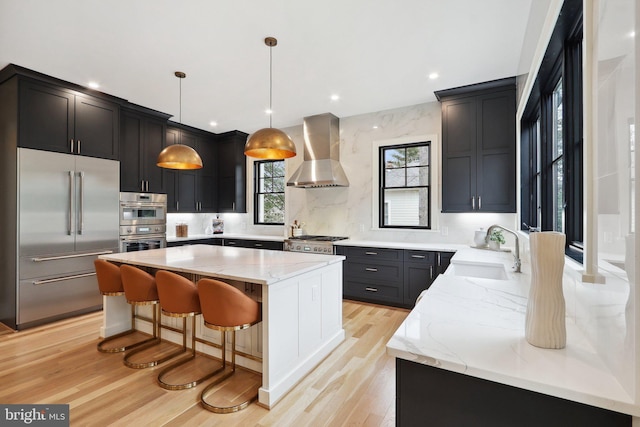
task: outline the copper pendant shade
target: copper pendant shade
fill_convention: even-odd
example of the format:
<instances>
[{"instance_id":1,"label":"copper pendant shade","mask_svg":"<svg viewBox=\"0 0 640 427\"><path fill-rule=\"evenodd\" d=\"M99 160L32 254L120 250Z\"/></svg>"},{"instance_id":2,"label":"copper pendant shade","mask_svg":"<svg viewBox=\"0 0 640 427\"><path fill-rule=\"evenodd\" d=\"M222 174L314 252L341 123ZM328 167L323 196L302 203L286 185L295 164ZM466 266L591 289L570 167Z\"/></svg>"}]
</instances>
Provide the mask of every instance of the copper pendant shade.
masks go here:
<instances>
[{"instance_id":1,"label":"copper pendant shade","mask_svg":"<svg viewBox=\"0 0 640 427\"><path fill-rule=\"evenodd\" d=\"M270 116L269 128L264 128L257 131L248 137L244 151L244 155L260 159L278 160L289 158L296 156L296 148L294 143L288 135L282 131L271 126L271 111ZM270 49L270 112L272 101L272 61L271 48L277 45L277 40L272 37L267 37L264 41Z\"/></svg>"},{"instance_id":2,"label":"copper pendant shade","mask_svg":"<svg viewBox=\"0 0 640 427\"><path fill-rule=\"evenodd\" d=\"M178 143L180 144L173 144L166 147L159 153L157 160L157 166L162 168L183 170L198 169L204 167L200 155L191 147ZM176 71L174 75L180 79L186 78L185 72ZM181 79L180 82L180 109L179 120L181 124Z\"/></svg>"},{"instance_id":3,"label":"copper pendant shade","mask_svg":"<svg viewBox=\"0 0 640 427\"><path fill-rule=\"evenodd\" d=\"M180 169L184 170L193 169L199 169L203 167L202 161L198 153L191 147L181 144L175 144L165 147L159 154L157 161L157 166L169 169Z\"/></svg>"}]
</instances>

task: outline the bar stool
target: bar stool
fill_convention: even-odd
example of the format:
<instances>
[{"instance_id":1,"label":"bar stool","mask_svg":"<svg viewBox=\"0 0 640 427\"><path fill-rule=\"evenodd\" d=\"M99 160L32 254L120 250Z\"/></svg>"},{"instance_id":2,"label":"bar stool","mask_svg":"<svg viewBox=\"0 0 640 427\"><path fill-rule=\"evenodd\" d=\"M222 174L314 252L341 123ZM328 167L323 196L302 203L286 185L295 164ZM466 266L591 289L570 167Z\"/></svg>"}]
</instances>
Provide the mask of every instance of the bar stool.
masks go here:
<instances>
[{"instance_id":1,"label":"bar stool","mask_svg":"<svg viewBox=\"0 0 640 427\"><path fill-rule=\"evenodd\" d=\"M127 352L124 357L124 364L130 368L141 369L155 366L168 360L176 356L173 353L155 360L140 363L136 362L131 362L131 357L145 350L161 343L161 332L159 308L159 298L155 278L150 274L138 268L129 265L123 264L120 268L125 295L128 303L135 307L139 306L152 305L153 312L152 321L152 337L148 339L145 344Z\"/></svg>"},{"instance_id":2,"label":"bar stool","mask_svg":"<svg viewBox=\"0 0 640 427\"><path fill-rule=\"evenodd\" d=\"M197 285L205 327L221 331L222 339L222 368L226 369L226 331L232 331L231 371L207 386L201 393L201 403L204 408L216 413L227 413L240 411L248 406L252 401L257 399L257 392L249 399L237 405L222 407L213 405L205 401L210 390L233 375L236 369L235 354L235 334L237 330L246 329L261 321L262 316L260 304L236 288L226 283L213 279L200 279Z\"/></svg>"},{"instance_id":3,"label":"bar stool","mask_svg":"<svg viewBox=\"0 0 640 427\"><path fill-rule=\"evenodd\" d=\"M182 318L182 348L176 355L187 352L187 318L191 316L191 352L189 356L182 358L163 369L158 375L157 380L160 386L169 390L180 390L194 387L223 370L220 369L183 384L169 384L162 379L170 372L182 365L196 359L196 316L201 314L200 304L197 287L191 280L172 272L162 270L157 272L155 276L162 314L171 317Z\"/></svg>"},{"instance_id":4,"label":"bar stool","mask_svg":"<svg viewBox=\"0 0 640 427\"><path fill-rule=\"evenodd\" d=\"M118 266L102 259L96 259L94 263L98 285L100 292L103 296L119 296L124 294L124 290L121 278L120 269ZM112 353L123 352L148 342L146 339L141 341L130 344L117 347L104 347L107 343L137 331L134 327L136 315L135 306L131 305L131 327L130 329L106 338L100 341L97 345L98 351L105 353Z\"/></svg>"}]
</instances>

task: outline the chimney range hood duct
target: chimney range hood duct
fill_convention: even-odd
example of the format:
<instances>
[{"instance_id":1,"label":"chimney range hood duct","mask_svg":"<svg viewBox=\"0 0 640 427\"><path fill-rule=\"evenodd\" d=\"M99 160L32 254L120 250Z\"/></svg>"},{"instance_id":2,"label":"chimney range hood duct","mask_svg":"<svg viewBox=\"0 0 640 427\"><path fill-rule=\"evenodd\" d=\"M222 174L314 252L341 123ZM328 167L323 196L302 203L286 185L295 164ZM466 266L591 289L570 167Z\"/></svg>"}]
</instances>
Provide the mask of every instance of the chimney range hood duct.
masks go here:
<instances>
[{"instance_id":1,"label":"chimney range hood duct","mask_svg":"<svg viewBox=\"0 0 640 427\"><path fill-rule=\"evenodd\" d=\"M349 186L349 182L339 162L340 139L339 132L339 118L330 113L326 113L303 118L304 144L304 160L301 166L296 170L287 183L287 186L292 186L302 188Z\"/></svg>"}]
</instances>

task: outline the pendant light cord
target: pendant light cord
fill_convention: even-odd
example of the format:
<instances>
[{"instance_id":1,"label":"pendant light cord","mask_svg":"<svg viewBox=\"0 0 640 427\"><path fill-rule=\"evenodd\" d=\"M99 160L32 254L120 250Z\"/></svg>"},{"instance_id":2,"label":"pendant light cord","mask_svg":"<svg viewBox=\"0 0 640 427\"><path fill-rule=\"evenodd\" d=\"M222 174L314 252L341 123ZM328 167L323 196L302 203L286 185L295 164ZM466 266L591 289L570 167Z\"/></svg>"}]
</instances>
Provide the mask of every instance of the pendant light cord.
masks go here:
<instances>
[{"instance_id":1,"label":"pendant light cord","mask_svg":"<svg viewBox=\"0 0 640 427\"><path fill-rule=\"evenodd\" d=\"M272 52L273 46L270 46L269 49L270 54L269 69L269 88L270 86L269 95L270 100L269 107L269 127L272 128L272 117L273 113L272 106Z\"/></svg>"}]
</instances>

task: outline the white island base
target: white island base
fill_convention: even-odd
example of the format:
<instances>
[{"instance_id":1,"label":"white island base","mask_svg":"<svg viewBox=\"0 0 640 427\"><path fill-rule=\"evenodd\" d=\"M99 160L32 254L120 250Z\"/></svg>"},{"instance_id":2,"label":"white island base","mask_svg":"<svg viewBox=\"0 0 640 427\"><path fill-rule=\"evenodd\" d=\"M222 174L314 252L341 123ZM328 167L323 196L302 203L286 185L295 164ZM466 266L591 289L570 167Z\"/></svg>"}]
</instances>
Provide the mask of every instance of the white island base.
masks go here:
<instances>
[{"instance_id":1,"label":"white island base","mask_svg":"<svg viewBox=\"0 0 640 427\"><path fill-rule=\"evenodd\" d=\"M262 302L262 322L237 334L237 347L241 354L236 361L239 365L262 373L262 385L259 390L258 403L270 409L298 382L312 370L345 339L342 316L342 256L322 255L203 245L193 245L170 248L100 256L105 260L139 266L151 271L162 269L181 273L196 281L203 277L217 278L232 284ZM105 297L102 336L110 336L130 328L130 307L123 297ZM203 326L201 318L196 325L197 336L220 343L219 333ZM196 349L220 358L220 350L198 343ZM181 335L163 330L163 339L181 344ZM137 329L151 333L149 322L136 322ZM163 317L163 324L174 326L181 320Z\"/></svg>"}]
</instances>

